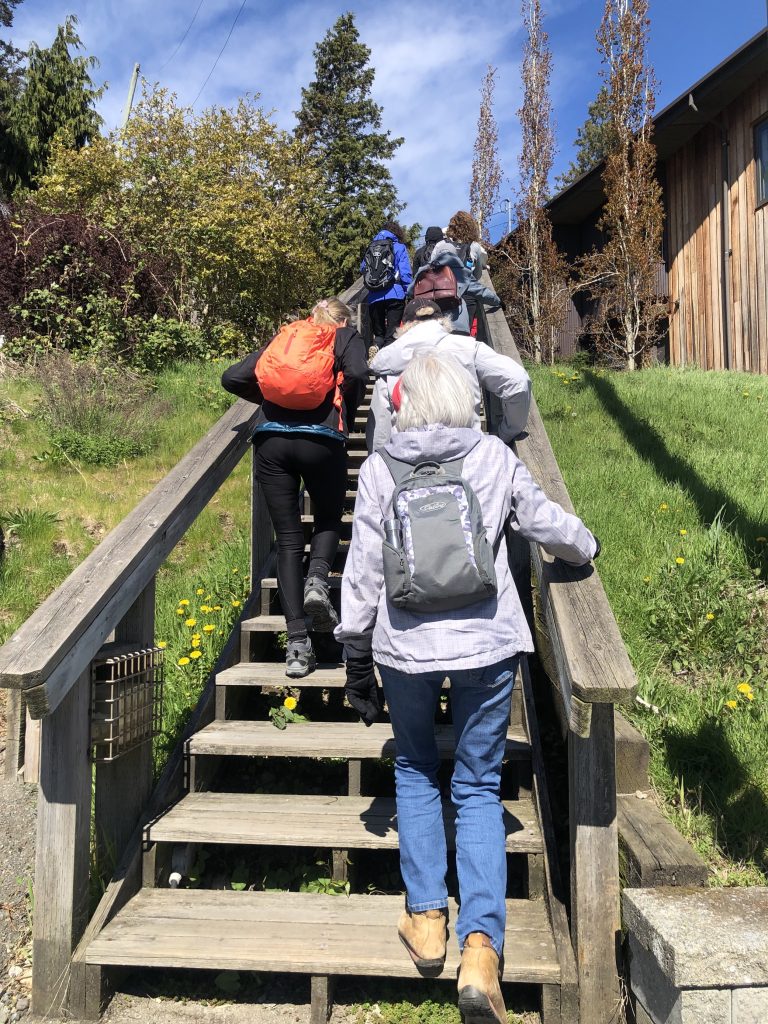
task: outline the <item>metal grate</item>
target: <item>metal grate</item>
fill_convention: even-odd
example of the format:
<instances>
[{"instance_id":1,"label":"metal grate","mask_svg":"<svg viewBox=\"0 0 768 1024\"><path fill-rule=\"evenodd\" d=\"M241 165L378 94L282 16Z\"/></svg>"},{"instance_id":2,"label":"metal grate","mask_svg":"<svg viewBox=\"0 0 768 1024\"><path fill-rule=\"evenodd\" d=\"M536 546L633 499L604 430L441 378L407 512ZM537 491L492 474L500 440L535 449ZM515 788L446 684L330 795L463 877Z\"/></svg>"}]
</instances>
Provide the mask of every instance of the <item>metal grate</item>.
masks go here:
<instances>
[{"instance_id":1,"label":"metal grate","mask_svg":"<svg viewBox=\"0 0 768 1024\"><path fill-rule=\"evenodd\" d=\"M161 730L164 677L163 650L153 646L134 651L124 645L106 645L92 664L91 709L91 740L94 750L94 761L102 763L111 762L133 749L152 740Z\"/></svg>"}]
</instances>

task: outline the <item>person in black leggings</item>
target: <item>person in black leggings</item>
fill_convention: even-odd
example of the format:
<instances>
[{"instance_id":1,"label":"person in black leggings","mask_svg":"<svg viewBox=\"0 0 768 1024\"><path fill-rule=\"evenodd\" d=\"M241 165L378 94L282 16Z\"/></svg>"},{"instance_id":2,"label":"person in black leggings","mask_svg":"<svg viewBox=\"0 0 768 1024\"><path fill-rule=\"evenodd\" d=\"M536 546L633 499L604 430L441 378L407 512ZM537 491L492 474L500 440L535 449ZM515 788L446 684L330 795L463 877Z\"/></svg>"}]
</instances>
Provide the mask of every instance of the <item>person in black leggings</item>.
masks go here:
<instances>
[{"instance_id":1,"label":"person in black leggings","mask_svg":"<svg viewBox=\"0 0 768 1024\"><path fill-rule=\"evenodd\" d=\"M339 299L327 299L316 305L312 313L313 323L335 325L334 373L341 373L341 409L334 404L334 388L318 408L310 410L288 410L263 399L256 376L256 365L267 346L226 370L221 381L224 389L261 406L253 438L255 449L255 468L277 537L278 587L287 628L286 675L298 679L315 669L316 661L307 630L306 615L315 631L330 632L338 623L338 616L331 603L328 578L338 546L347 480L346 440L364 393L368 372L365 345L357 330L347 325L352 313ZM303 577L304 533L299 502L302 483L313 502L315 515L306 583Z\"/></svg>"}]
</instances>

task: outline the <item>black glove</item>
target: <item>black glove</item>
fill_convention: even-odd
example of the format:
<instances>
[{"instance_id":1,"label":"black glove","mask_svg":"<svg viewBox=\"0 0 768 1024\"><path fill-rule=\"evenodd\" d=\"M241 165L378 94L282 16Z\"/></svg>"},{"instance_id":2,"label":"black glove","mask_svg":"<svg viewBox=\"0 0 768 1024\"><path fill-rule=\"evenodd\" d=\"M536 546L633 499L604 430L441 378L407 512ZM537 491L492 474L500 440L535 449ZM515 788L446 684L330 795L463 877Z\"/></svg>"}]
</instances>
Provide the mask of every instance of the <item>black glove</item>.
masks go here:
<instances>
[{"instance_id":1,"label":"black glove","mask_svg":"<svg viewBox=\"0 0 768 1024\"><path fill-rule=\"evenodd\" d=\"M360 715L361 719L366 726L372 725L377 719L381 711L372 655L348 657L346 663L346 683L344 693L350 705Z\"/></svg>"},{"instance_id":2,"label":"black glove","mask_svg":"<svg viewBox=\"0 0 768 1024\"><path fill-rule=\"evenodd\" d=\"M592 558L593 561L597 559L601 552L601 544L597 536L593 534L597 546L595 552Z\"/></svg>"}]
</instances>

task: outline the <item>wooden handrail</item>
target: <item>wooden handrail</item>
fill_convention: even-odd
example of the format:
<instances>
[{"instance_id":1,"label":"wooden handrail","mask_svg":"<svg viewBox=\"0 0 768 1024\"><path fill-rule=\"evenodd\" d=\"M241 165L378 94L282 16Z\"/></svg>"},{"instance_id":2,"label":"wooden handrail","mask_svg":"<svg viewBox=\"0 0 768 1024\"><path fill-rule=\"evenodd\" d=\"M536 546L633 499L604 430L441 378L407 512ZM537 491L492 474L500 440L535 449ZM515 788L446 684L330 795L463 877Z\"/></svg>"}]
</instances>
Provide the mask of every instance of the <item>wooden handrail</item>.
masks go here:
<instances>
[{"instance_id":1,"label":"wooden handrail","mask_svg":"<svg viewBox=\"0 0 768 1024\"><path fill-rule=\"evenodd\" d=\"M57 708L139 595L152 580L159 567L245 453L258 409L250 404L239 400L177 465L89 555L0 648L0 688L21 689L32 718L44 717Z\"/></svg>"},{"instance_id":2,"label":"wooden handrail","mask_svg":"<svg viewBox=\"0 0 768 1024\"><path fill-rule=\"evenodd\" d=\"M538 544L532 543L531 555L539 586L539 596L559 676L557 682L572 728L581 735L589 733L589 705L596 703L625 703L633 699L637 689L637 679L598 573L591 565L577 570L550 556ZM515 442L516 450L545 494L571 513L574 509L534 399L531 404L526 434ZM522 362L503 312L484 313L492 348Z\"/></svg>"}]
</instances>

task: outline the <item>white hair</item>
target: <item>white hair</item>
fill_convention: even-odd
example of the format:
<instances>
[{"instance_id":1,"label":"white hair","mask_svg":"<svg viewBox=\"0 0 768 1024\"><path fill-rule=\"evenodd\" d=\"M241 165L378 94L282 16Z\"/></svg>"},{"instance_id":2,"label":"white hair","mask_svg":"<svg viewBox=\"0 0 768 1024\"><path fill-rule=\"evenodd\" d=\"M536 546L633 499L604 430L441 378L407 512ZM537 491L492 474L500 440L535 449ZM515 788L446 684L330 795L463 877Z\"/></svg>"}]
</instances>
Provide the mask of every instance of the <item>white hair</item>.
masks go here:
<instances>
[{"instance_id":1,"label":"white hair","mask_svg":"<svg viewBox=\"0 0 768 1024\"><path fill-rule=\"evenodd\" d=\"M475 410L472 383L467 372L456 358L449 355L429 354L413 357L400 378L400 389L401 403L396 422L399 431L435 424L441 424L451 427L472 427L475 421Z\"/></svg>"},{"instance_id":2,"label":"white hair","mask_svg":"<svg viewBox=\"0 0 768 1024\"><path fill-rule=\"evenodd\" d=\"M399 339L412 329L426 323L438 323L446 333L452 333L455 325L451 319L447 316L440 317L433 316L429 317L423 317L408 321L403 322L395 332L395 338Z\"/></svg>"}]
</instances>

